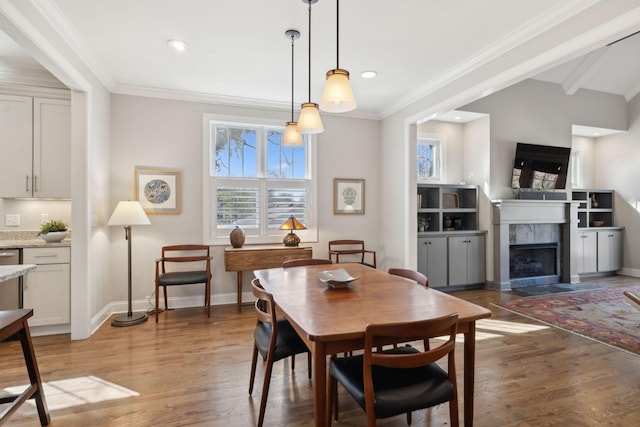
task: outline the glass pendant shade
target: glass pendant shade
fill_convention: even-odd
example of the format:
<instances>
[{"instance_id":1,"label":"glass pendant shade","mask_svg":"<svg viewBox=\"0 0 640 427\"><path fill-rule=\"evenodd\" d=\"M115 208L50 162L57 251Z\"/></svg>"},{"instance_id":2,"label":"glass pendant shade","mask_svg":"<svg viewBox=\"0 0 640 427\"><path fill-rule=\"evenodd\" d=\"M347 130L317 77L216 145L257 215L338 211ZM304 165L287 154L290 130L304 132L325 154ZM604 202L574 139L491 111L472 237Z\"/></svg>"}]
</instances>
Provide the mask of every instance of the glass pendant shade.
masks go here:
<instances>
[{"instance_id":1,"label":"glass pendant shade","mask_svg":"<svg viewBox=\"0 0 640 427\"><path fill-rule=\"evenodd\" d=\"M287 123L281 143L282 145L291 146L300 146L304 145L304 141L301 134L298 130L297 123L292 121Z\"/></svg>"},{"instance_id":2,"label":"glass pendant shade","mask_svg":"<svg viewBox=\"0 0 640 427\"><path fill-rule=\"evenodd\" d=\"M334 113L342 113L354 110L357 106L349 81L349 71L341 69L328 70L326 83L320 104L320 109L327 112Z\"/></svg>"},{"instance_id":3,"label":"glass pendant shade","mask_svg":"<svg viewBox=\"0 0 640 427\"><path fill-rule=\"evenodd\" d=\"M318 108L318 104L310 102L302 104L297 127L299 132L305 134L318 134L324 132L324 129Z\"/></svg>"}]
</instances>

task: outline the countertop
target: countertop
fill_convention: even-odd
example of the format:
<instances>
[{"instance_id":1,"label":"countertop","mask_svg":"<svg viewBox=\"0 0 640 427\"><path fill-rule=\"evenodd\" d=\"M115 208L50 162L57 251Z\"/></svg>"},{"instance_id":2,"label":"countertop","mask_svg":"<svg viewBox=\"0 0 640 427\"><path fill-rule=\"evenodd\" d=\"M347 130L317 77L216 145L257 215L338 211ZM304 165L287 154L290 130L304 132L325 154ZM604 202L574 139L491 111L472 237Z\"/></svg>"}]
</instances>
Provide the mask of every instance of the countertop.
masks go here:
<instances>
[{"instance_id":1,"label":"countertop","mask_svg":"<svg viewBox=\"0 0 640 427\"><path fill-rule=\"evenodd\" d=\"M1 282L24 275L25 274L36 269L36 265L32 264L23 264L19 265L6 265L0 266L0 282Z\"/></svg>"},{"instance_id":2,"label":"countertop","mask_svg":"<svg viewBox=\"0 0 640 427\"><path fill-rule=\"evenodd\" d=\"M50 247L71 247L71 236L70 232L65 239L60 242L52 243L48 243L38 237L39 230L0 230L0 250L5 249L39 248Z\"/></svg>"},{"instance_id":3,"label":"countertop","mask_svg":"<svg viewBox=\"0 0 640 427\"><path fill-rule=\"evenodd\" d=\"M37 248L44 247L71 247L71 239L67 238L59 242L51 243L47 243L41 239L37 238L36 239L20 240L0 240L0 250L5 249Z\"/></svg>"}]
</instances>

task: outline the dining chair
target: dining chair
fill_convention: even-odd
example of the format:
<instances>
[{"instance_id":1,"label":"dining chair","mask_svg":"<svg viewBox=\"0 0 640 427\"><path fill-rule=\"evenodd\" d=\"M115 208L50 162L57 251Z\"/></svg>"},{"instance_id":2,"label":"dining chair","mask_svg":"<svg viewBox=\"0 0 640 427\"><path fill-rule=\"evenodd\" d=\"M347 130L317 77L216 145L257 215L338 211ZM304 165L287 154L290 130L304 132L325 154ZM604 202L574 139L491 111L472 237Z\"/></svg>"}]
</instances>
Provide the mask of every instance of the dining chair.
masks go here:
<instances>
[{"instance_id":1,"label":"dining chair","mask_svg":"<svg viewBox=\"0 0 640 427\"><path fill-rule=\"evenodd\" d=\"M427 277L423 274L419 272L410 269L396 268L389 268L388 273L410 279L425 287L429 287L429 282Z\"/></svg>"},{"instance_id":2,"label":"dining chair","mask_svg":"<svg viewBox=\"0 0 640 427\"><path fill-rule=\"evenodd\" d=\"M327 259L307 258L300 258L296 259L288 260L283 262L282 267L285 268L300 266L319 265L329 264L333 264L332 260Z\"/></svg>"},{"instance_id":3,"label":"dining chair","mask_svg":"<svg viewBox=\"0 0 640 427\"><path fill-rule=\"evenodd\" d=\"M377 418L386 418L404 413L407 413L407 422L411 424L411 412L449 402L450 424L455 427L459 425L455 359L455 337L457 329L458 313L453 313L438 318L409 322L400 322L388 324L368 324L365 329L364 354L345 358L334 358L330 360L329 391L328 402L334 402L337 394L337 383L341 383L361 408L365 410L368 427L375 426ZM379 343L403 342L447 336L447 341L435 348L421 351L409 345L379 352L373 351ZM446 357L447 367L446 371L435 362Z\"/></svg>"},{"instance_id":4,"label":"dining chair","mask_svg":"<svg viewBox=\"0 0 640 427\"><path fill-rule=\"evenodd\" d=\"M419 272L410 269L396 268L390 268L387 273L403 277L412 280L425 287L429 287L428 278L423 274ZM424 339L424 348L429 350L429 341ZM398 347L394 343L394 348Z\"/></svg>"},{"instance_id":5,"label":"dining chair","mask_svg":"<svg viewBox=\"0 0 640 427\"><path fill-rule=\"evenodd\" d=\"M335 262L340 264L340 255L359 255L360 259L358 262L369 267L376 268L376 252L371 250L365 249L365 245L363 240L352 240L345 239L341 240L333 240L328 242L329 259L333 260L333 256L335 255Z\"/></svg>"},{"instance_id":6,"label":"dining chair","mask_svg":"<svg viewBox=\"0 0 640 427\"><path fill-rule=\"evenodd\" d=\"M155 276L155 291L156 323L158 323L159 305L159 288L163 286L163 291L165 310L169 310L167 294L167 287L197 284L205 284L205 292L204 305L207 311L207 316L210 317L211 263L210 248L206 245L187 244L185 245L175 245L163 246L161 252L161 258L156 259ZM177 265L189 267L191 270L178 269ZM167 266L173 270L168 272Z\"/></svg>"},{"instance_id":7,"label":"dining chair","mask_svg":"<svg viewBox=\"0 0 640 427\"><path fill-rule=\"evenodd\" d=\"M254 296L258 299L255 303L255 310L257 317L257 322L254 332L254 346L251 369L249 391L249 395L252 394L254 383L258 352L266 363L258 422L259 427L263 425L273 363L277 361L291 356L291 369L295 370L295 355L306 352L308 356L308 376L311 380L311 354L307 347L286 318L276 318L276 306L272 294L264 289L256 277L251 283Z\"/></svg>"}]
</instances>

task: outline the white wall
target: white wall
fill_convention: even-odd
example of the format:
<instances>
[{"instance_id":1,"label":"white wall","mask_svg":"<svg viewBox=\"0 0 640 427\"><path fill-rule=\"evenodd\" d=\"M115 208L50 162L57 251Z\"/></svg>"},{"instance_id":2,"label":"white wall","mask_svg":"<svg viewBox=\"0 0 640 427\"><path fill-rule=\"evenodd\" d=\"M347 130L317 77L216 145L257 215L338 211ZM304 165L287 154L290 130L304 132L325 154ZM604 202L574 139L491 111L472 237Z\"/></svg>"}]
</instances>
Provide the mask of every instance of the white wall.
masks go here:
<instances>
[{"instance_id":1,"label":"white wall","mask_svg":"<svg viewBox=\"0 0 640 427\"><path fill-rule=\"evenodd\" d=\"M111 117L112 121L110 204L112 210L119 200L132 199L135 166L179 169L182 173L182 211L180 215L150 215L152 226L141 226L133 228L133 299L139 302L154 292L154 261L160 254L161 245L182 243L200 243L203 239L203 212L202 197L203 163L202 159L203 147L202 122L204 113L236 116L272 118L286 120L286 112L157 99L122 95L113 95ZM327 240L339 238L360 238L383 257L384 249L380 243L380 206L378 166L379 162L379 130L377 121L355 119L325 115L323 119L326 132L317 136L318 198L319 241L311 243L315 257L327 258ZM335 178L365 178L365 215L333 215L333 180ZM126 300L126 244L123 230L118 227L110 229L111 242L111 269L114 273L111 300L117 302ZM236 273L224 271L223 246L213 247L213 278L212 282L213 304L231 303L236 301ZM176 303L190 304L202 295L201 285L170 290L170 296L188 297ZM250 273L244 275L246 300L249 298L249 282L252 277Z\"/></svg>"},{"instance_id":2,"label":"white wall","mask_svg":"<svg viewBox=\"0 0 640 427\"><path fill-rule=\"evenodd\" d=\"M489 115L479 119L469 122L464 125L464 144L463 152L465 169L464 174L468 183L479 186L478 216L479 229L484 230L491 230L491 200L489 195L490 191L490 129L491 121ZM492 233L487 233L486 238L486 253L492 252L493 242L493 237ZM486 267L486 278L493 278L493 263L487 263Z\"/></svg>"},{"instance_id":3,"label":"white wall","mask_svg":"<svg viewBox=\"0 0 640 427\"><path fill-rule=\"evenodd\" d=\"M598 138L594 142L595 150L594 161L597 172L594 184L596 188L612 189L616 190L615 207L615 225L626 227L623 236L623 271L636 276L640 276L640 240L636 238L640 233L640 185L640 169L637 162L640 157L640 105L640 96L636 95L628 104L628 113L629 127L628 132L611 136Z\"/></svg>"},{"instance_id":4,"label":"white wall","mask_svg":"<svg viewBox=\"0 0 640 427\"><path fill-rule=\"evenodd\" d=\"M582 172L580 176L579 188L583 188L587 189L594 188L598 188L595 184L597 171L595 165L595 138L579 136L572 136L572 156L575 152L580 157Z\"/></svg>"},{"instance_id":5,"label":"white wall","mask_svg":"<svg viewBox=\"0 0 640 427\"><path fill-rule=\"evenodd\" d=\"M626 102L624 97L597 92L582 90L573 95L566 95L560 85L533 80L527 80L510 87L460 108L461 110L485 113L491 115L491 147L490 198L495 199L516 197L511 188L511 175L517 142L564 147L572 147L571 127L574 124L588 125L593 120L597 120L599 126L614 129L626 128ZM592 109L580 107L585 102L606 106L597 113Z\"/></svg>"}]
</instances>

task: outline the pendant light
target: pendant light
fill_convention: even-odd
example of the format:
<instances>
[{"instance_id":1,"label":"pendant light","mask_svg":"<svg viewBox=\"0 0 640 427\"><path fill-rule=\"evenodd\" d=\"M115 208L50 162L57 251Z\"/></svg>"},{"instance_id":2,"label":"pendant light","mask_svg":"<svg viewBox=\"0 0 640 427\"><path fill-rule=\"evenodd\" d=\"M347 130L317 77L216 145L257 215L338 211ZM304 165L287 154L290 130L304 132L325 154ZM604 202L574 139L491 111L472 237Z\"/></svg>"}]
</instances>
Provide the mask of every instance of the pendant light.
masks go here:
<instances>
[{"instance_id":1,"label":"pendant light","mask_svg":"<svg viewBox=\"0 0 640 427\"><path fill-rule=\"evenodd\" d=\"M349 71L339 68L339 0L336 0L337 6L337 12L336 27L337 31L336 40L336 68L328 71L326 74L326 83L320 104L320 109L327 112L336 113L341 113L354 110L357 106L349 81Z\"/></svg>"},{"instance_id":2,"label":"pendant light","mask_svg":"<svg viewBox=\"0 0 640 427\"><path fill-rule=\"evenodd\" d=\"M281 143L282 145L293 146L300 146L305 144L300 133L297 128L297 122L294 121L294 41L299 38L301 32L291 29L285 32L285 36L291 40L291 55L292 59L291 66L292 73L291 82L291 121L287 123Z\"/></svg>"},{"instance_id":3,"label":"pendant light","mask_svg":"<svg viewBox=\"0 0 640 427\"><path fill-rule=\"evenodd\" d=\"M318 104L311 102L311 5L319 0L302 0L304 4L308 4L309 27L308 30L308 42L309 46L308 51L308 102L301 105L301 109L298 121L298 129L300 133L315 134L325 132L318 108Z\"/></svg>"}]
</instances>

